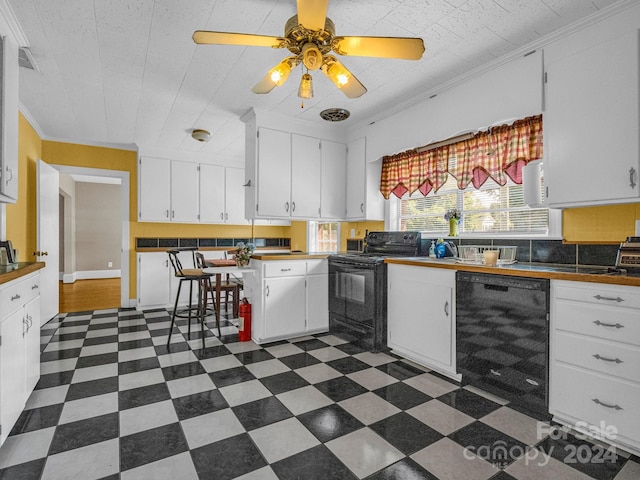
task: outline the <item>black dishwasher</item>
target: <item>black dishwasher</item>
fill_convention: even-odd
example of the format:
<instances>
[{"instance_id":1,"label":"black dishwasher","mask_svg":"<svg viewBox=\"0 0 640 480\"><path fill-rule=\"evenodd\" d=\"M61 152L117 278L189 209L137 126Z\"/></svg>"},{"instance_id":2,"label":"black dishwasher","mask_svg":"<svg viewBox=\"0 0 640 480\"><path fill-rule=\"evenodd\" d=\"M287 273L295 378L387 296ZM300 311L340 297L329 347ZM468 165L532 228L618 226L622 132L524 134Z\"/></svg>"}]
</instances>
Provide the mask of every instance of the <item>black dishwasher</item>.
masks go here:
<instances>
[{"instance_id":1,"label":"black dishwasher","mask_svg":"<svg viewBox=\"0 0 640 480\"><path fill-rule=\"evenodd\" d=\"M458 373L462 374L462 384L475 386L505 399L528 410L546 415L548 411L549 302L549 280L535 278L457 271L456 278L456 355Z\"/></svg>"}]
</instances>

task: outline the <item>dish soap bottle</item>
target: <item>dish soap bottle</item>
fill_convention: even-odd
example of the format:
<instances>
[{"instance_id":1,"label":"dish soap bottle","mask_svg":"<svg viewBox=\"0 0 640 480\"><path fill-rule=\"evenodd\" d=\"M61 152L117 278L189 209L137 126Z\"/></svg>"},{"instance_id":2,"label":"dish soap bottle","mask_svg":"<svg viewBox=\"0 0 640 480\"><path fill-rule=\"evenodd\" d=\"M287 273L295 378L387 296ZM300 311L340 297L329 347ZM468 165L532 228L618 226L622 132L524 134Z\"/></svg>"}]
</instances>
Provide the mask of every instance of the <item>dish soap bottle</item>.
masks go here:
<instances>
[{"instance_id":1,"label":"dish soap bottle","mask_svg":"<svg viewBox=\"0 0 640 480\"><path fill-rule=\"evenodd\" d=\"M446 247L443 241L443 239L438 239L437 243L435 247L435 252L436 258L444 258L446 254Z\"/></svg>"},{"instance_id":2,"label":"dish soap bottle","mask_svg":"<svg viewBox=\"0 0 640 480\"><path fill-rule=\"evenodd\" d=\"M435 240L433 240L431 241L431 245L429 248L429 255L427 255L431 258L435 258L436 257L435 248Z\"/></svg>"}]
</instances>

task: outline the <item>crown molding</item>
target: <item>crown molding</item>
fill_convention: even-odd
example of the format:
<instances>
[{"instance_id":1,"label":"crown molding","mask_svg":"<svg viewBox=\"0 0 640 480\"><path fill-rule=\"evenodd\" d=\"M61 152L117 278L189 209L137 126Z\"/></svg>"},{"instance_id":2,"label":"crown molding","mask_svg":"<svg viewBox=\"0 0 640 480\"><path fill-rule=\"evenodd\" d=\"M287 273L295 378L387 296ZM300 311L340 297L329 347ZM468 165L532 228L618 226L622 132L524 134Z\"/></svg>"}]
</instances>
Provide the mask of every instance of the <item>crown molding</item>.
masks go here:
<instances>
[{"instance_id":1,"label":"crown molding","mask_svg":"<svg viewBox=\"0 0 640 480\"><path fill-rule=\"evenodd\" d=\"M26 36L13 11L7 0L0 0L0 16L2 16L6 22L10 30L12 35L16 41L19 47L28 47L29 43Z\"/></svg>"}]
</instances>

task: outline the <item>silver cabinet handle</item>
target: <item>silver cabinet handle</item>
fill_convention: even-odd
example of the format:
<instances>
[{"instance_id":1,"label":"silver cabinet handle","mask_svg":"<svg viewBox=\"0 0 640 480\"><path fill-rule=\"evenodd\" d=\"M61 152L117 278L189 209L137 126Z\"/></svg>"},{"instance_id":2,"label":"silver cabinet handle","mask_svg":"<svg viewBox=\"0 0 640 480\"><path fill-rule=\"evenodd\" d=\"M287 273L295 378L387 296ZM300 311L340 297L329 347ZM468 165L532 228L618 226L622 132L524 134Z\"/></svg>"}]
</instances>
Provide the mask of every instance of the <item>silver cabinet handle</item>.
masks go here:
<instances>
[{"instance_id":1,"label":"silver cabinet handle","mask_svg":"<svg viewBox=\"0 0 640 480\"><path fill-rule=\"evenodd\" d=\"M496 376L501 376L501 373L492 369L490 369L490 373Z\"/></svg>"},{"instance_id":2,"label":"silver cabinet handle","mask_svg":"<svg viewBox=\"0 0 640 480\"><path fill-rule=\"evenodd\" d=\"M10 175L10 176L6 181L6 185L10 184L9 183L13 178L13 173L12 169L8 166L7 165L6 170Z\"/></svg>"},{"instance_id":3,"label":"silver cabinet handle","mask_svg":"<svg viewBox=\"0 0 640 480\"><path fill-rule=\"evenodd\" d=\"M593 323L599 326L609 327L613 327L618 329L623 327L625 326L618 323L614 324L612 324L604 323L599 320L597 320L593 321Z\"/></svg>"},{"instance_id":4,"label":"silver cabinet handle","mask_svg":"<svg viewBox=\"0 0 640 480\"><path fill-rule=\"evenodd\" d=\"M444 312L446 316L449 316L449 303L447 300L444 305Z\"/></svg>"},{"instance_id":5,"label":"silver cabinet handle","mask_svg":"<svg viewBox=\"0 0 640 480\"><path fill-rule=\"evenodd\" d=\"M220 215L220 219L223 220L224 218L224 213L221 212Z\"/></svg>"},{"instance_id":6,"label":"silver cabinet handle","mask_svg":"<svg viewBox=\"0 0 640 480\"><path fill-rule=\"evenodd\" d=\"M268 298L269 294L269 285L266 285L265 290L265 296L267 296Z\"/></svg>"},{"instance_id":7,"label":"silver cabinet handle","mask_svg":"<svg viewBox=\"0 0 640 480\"><path fill-rule=\"evenodd\" d=\"M281 268L280 271L283 272L287 272L291 270L291 268Z\"/></svg>"},{"instance_id":8,"label":"silver cabinet handle","mask_svg":"<svg viewBox=\"0 0 640 480\"><path fill-rule=\"evenodd\" d=\"M364 213L364 203L361 203L360 208L361 212Z\"/></svg>"},{"instance_id":9,"label":"silver cabinet handle","mask_svg":"<svg viewBox=\"0 0 640 480\"><path fill-rule=\"evenodd\" d=\"M289 212L289 202L286 202L285 205L285 211L288 212Z\"/></svg>"},{"instance_id":10,"label":"silver cabinet handle","mask_svg":"<svg viewBox=\"0 0 640 480\"><path fill-rule=\"evenodd\" d=\"M37 284L33 284L31 288L32 290L39 289L39 285Z\"/></svg>"},{"instance_id":11,"label":"silver cabinet handle","mask_svg":"<svg viewBox=\"0 0 640 480\"><path fill-rule=\"evenodd\" d=\"M22 297L18 294L15 295L11 297L11 301L14 301L19 299Z\"/></svg>"},{"instance_id":12,"label":"silver cabinet handle","mask_svg":"<svg viewBox=\"0 0 640 480\"><path fill-rule=\"evenodd\" d=\"M619 297L605 297L598 294L592 297L598 300L611 301L615 301L619 303L624 301L625 300Z\"/></svg>"},{"instance_id":13,"label":"silver cabinet handle","mask_svg":"<svg viewBox=\"0 0 640 480\"><path fill-rule=\"evenodd\" d=\"M623 408L616 404L614 405L607 404L603 402L596 398L591 400L593 401L593 402L599 405L603 406L607 408L611 408L617 410L623 410Z\"/></svg>"},{"instance_id":14,"label":"silver cabinet handle","mask_svg":"<svg viewBox=\"0 0 640 480\"><path fill-rule=\"evenodd\" d=\"M171 218L174 218L175 214L174 210L171 210Z\"/></svg>"},{"instance_id":15,"label":"silver cabinet handle","mask_svg":"<svg viewBox=\"0 0 640 480\"><path fill-rule=\"evenodd\" d=\"M166 210L165 213L165 215L168 219L169 217L169 210Z\"/></svg>"},{"instance_id":16,"label":"silver cabinet handle","mask_svg":"<svg viewBox=\"0 0 640 480\"><path fill-rule=\"evenodd\" d=\"M636 184L636 172L635 168L631 167L629 171L629 176L630 186L633 190L635 188Z\"/></svg>"},{"instance_id":17,"label":"silver cabinet handle","mask_svg":"<svg viewBox=\"0 0 640 480\"><path fill-rule=\"evenodd\" d=\"M525 381L530 384L535 386L539 386L539 383L537 381L527 378L526 377Z\"/></svg>"},{"instance_id":18,"label":"silver cabinet handle","mask_svg":"<svg viewBox=\"0 0 640 480\"><path fill-rule=\"evenodd\" d=\"M605 357L603 357L598 354L594 354L593 357L599 360L605 361L608 362L614 362L617 364L624 363L623 361L618 358L613 359Z\"/></svg>"},{"instance_id":19,"label":"silver cabinet handle","mask_svg":"<svg viewBox=\"0 0 640 480\"><path fill-rule=\"evenodd\" d=\"M296 208L295 202L292 202L292 212L295 212L295 206Z\"/></svg>"}]
</instances>

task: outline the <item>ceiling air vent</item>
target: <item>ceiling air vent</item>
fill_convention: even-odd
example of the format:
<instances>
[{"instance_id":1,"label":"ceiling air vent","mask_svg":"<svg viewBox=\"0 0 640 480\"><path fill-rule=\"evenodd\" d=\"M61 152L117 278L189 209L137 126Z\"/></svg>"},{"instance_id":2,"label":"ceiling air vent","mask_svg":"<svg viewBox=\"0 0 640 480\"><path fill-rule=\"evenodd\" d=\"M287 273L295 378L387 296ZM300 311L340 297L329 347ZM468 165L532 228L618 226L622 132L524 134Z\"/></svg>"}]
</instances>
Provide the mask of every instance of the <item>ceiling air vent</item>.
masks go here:
<instances>
[{"instance_id":1,"label":"ceiling air vent","mask_svg":"<svg viewBox=\"0 0 640 480\"><path fill-rule=\"evenodd\" d=\"M31 52L28 47L19 47L18 60L19 66L25 68L33 70L38 72L38 69L36 65Z\"/></svg>"},{"instance_id":2,"label":"ceiling air vent","mask_svg":"<svg viewBox=\"0 0 640 480\"><path fill-rule=\"evenodd\" d=\"M346 120L350 116L350 112L348 110L340 108L332 108L321 111L320 115L324 120L332 122L336 122Z\"/></svg>"}]
</instances>

